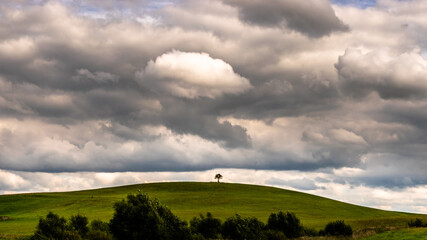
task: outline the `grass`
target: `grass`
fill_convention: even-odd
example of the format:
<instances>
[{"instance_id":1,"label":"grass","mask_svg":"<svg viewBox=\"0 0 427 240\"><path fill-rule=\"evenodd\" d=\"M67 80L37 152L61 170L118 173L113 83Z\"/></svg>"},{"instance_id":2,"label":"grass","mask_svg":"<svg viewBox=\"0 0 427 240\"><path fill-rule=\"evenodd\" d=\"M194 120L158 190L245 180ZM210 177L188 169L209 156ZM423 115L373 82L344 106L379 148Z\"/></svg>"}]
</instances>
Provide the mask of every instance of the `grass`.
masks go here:
<instances>
[{"instance_id":1,"label":"grass","mask_svg":"<svg viewBox=\"0 0 427 240\"><path fill-rule=\"evenodd\" d=\"M427 228L411 228L407 229L403 229L385 232L366 238L363 239L366 240L427 240Z\"/></svg>"},{"instance_id":2,"label":"grass","mask_svg":"<svg viewBox=\"0 0 427 240\"><path fill-rule=\"evenodd\" d=\"M112 217L114 202L125 198L127 194L143 191L152 197L156 197L162 204L166 205L177 215L187 221L201 213L211 212L216 217L224 219L238 213L243 216L253 216L265 222L270 213L281 210L294 212L301 220L304 225L310 227L318 229L323 228L329 221L338 220L344 220L355 229L386 226L394 228L405 227L408 221L417 217L426 220L427 215L417 215L406 213L386 211L353 205L316 196L298 192L270 187L240 184L181 182L159 183L143 184L83 191L54 193L43 193L8 195L0 195L0 216L6 216L5 220L0 221L0 237L25 236L32 234L40 217L44 216L50 211L66 217L79 213L87 216L90 220L99 219L107 221Z\"/></svg>"}]
</instances>

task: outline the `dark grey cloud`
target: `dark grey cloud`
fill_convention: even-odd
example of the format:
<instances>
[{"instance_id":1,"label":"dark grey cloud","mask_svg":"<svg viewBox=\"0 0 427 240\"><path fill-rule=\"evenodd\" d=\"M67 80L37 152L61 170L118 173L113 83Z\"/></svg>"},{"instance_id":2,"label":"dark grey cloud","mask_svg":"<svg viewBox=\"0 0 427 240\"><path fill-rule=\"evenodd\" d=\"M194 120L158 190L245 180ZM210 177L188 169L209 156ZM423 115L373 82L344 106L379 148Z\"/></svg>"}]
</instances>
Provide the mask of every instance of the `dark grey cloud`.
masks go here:
<instances>
[{"instance_id":1,"label":"dark grey cloud","mask_svg":"<svg viewBox=\"0 0 427 240\"><path fill-rule=\"evenodd\" d=\"M229 168L310 171L333 171L339 169L358 169L365 174L337 178L330 181L372 186L399 187L423 185L426 179L422 173L427 139L425 89L426 62L417 48L417 41L407 42L404 38L414 33L387 28L387 36L402 34L403 38L384 38L381 31L362 24L363 10L337 7L336 14L328 1L244 1L194 1L188 0L160 6L153 2L124 1L34 2L23 1L2 5L0 19L0 169L10 170L55 172L92 171L185 171ZM287 183L301 189L316 189L325 180ZM355 31L350 32L337 16L354 24ZM399 23L384 10L370 9L382 13L383 18ZM2 179L3 189L21 189ZM391 166L381 157L385 155L394 157ZM145 14L138 15L139 10L132 12L133 4ZM120 14L114 12L115 2L118 6ZM281 28L285 26L304 35ZM363 50L346 50L356 46ZM375 171L385 172L379 176Z\"/></svg>"},{"instance_id":2,"label":"dark grey cloud","mask_svg":"<svg viewBox=\"0 0 427 240\"><path fill-rule=\"evenodd\" d=\"M293 30L300 32L311 37L321 37L335 32L348 31L349 27L345 25L342 21L337 18L330 4L329 0L300 1L294 0L287 0L283 1L277 0L270 1L254 0L247 1L241 0L223 0L224 3L229 4L238 8L240 18L245 22L256 25L268 27L281 27L286 26Z\"/></svg>"},{"instance_id":3,"label":"dark grey cloud","mask_svg":"<svg viewBox=\"0 0 427 240\"><path fill-rule=\"evenodd\" d=\"M366 170L354 175L350 174L347 176L342 176L336 179L338 181L346 181L350 184L357 186L363 185L373 187L397 188L402 189L413 186L419 186L426 185L427 182L424 176L424 170L426 166L425 162L421 159L417 159L410 156L404 156L396 154L385 153L381 154L368 154L362 168ZM403 167L394 167L396 166L405 166Z\"/></svg>"}]
</instances>

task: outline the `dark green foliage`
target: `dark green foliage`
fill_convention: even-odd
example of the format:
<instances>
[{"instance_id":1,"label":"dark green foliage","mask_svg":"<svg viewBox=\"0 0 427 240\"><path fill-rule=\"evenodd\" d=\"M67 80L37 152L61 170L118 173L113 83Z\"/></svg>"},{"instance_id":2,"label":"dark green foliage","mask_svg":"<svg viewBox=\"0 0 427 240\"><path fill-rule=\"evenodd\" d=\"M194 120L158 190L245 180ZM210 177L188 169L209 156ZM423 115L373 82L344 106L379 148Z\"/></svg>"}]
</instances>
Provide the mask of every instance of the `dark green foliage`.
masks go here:
<instances>
[{"instance_id":1,"label":"dark green foliage","mask_svg":"<svg viewBox=\"0 0 427 240\"><path fill-rule=\"evenodd\" d=\"M282 231L274 230L266 230L263 235L265 240L286 240L288 239Z\"/></svg>"},{"instance_id":2,"label":"dark green foliage","mask_svg":"<svg viewBox=\"0 0 427 240\"><path fill-rule=\"evenodd\" d=\"M187 226L187 222L183 221L178 217L171 212L170 209L164 206L159 206L158 211L160 219L159 230L160 228L160 238L158 239L169 240L185 240L189 239L191 235L188 227Z\"/></svg>"},{"instance_id":3,"label":"dark green foliage","mask_svg":"<svg viewBox=\"0 0 427 240\"><path fill-rule=\"evenodd\" d=\"M111 232L116 239L132 240L133 239L142 240L147 239L172 240L188 239L190 234L185 222L182 221L167 208L163 206L156 200L152 200L145 194L139 193L135 195L128 195L126 201L116 202L114 206L115 211L113 217L110 221L109 227Z\"/></svg>"},{"instance_id":4,"label":"dark green foliage","mask_svg":"<svg viewBox=\"0 0 427 240\"><path fill-rule=\"evenodd\" d=\"M411 227L427 227L427 223L423 223L423 221L421 219L417 218L415 220L411 220L408 222L408 226Z\"/></svg>"},{"instance_id":5,"label":"dark green foliage","mask_svg":"<svg viewBox=\"0 0 427 240\"><path fill-rule=\"evenodd\" d=\"M100 220L93 220L90 225L90 227L91 231L95 231L94 230L107 232L109 231L109 227L108 223L104 222Z\"/></svg>"},{"instance_id":6,"label":"dark green foliage","mask_svg":"<svg viewBox=\"0 0 427 240\"><path fill-rule=\"evenodd\" d=\"M280 231L284 233L287 238L296 238L300 236L301 236L303 229L302 225L300 224L300 220L296 217L294 213L287 212L286 214L281 211L276 214L277 213L271 213L268 220L268 229Z\"/></svg>"},{"instance_id":7,"label":"dark green foliage","mask_svg":"<svg viewBox=\"0 0 427 240\"><path fill-rule=\"evenodd\" d=\"M326 225L324 232L325 235L338 236L352 236L353 232L351 226L346 224L345 224L343 220L336 220L338 221L331 222Z\"/></svg>"},{"instance_id":8,"label":"dark green foliage","mask_svg":"<svg viewBox=\"0 0 427 240\"><path fill-rule=\"evenodd\" d=\"M311 228L309 228L303 227L302 235L304 236L308 236L312 237L320 235L319 234L315 229Z\"/></svg>"},{"instance_id":9,"label":"dark green foliage","mask_svg":"<svg viewBox=\"0 0 427 240\"><path fill-rule=\"evenodd\" d=\"M210 238L214 239L217 238L221 231L221 222L218 218L213 218L212 214L209 212L207 212L206 217L202 214L201 213L199 218L195 217L190 221L190 225L192 233L200 233L203 237L208 239Z\"/></svg>"},{"instance_id":10,"label":"dark green foliage","mask_svg":"<svg viewBox=\"0 0 427 240\"><path fill-rule=\"evenodd\" d=\"M263 239L262 237L264 226L264 224L257 219L253 217L243 218L237 214L233 217L229 218L223 223L221 231L223 237L227 239L240 240L254 240Z\"/></svg>"},{"instance_id":11,"label":"dark green foliage","mask_svg":"<svg viewBox=\"0 0 427 240\"><path fill-rule=\"evenodd\" d=\"M86 236L89 231L88 225L88 221L87 217L83 216L79 215L71 216L69 226L70 224L71 229L75 231L83 238L87 237Z\"/></svg>"},{"instance_id":12,"label":"dark green foliage","mask_svg":"<svg viewBox=\"0 0 427 240\"><path fill-rule=\"evenodd\" d=\"M109 231L109 227L108 223L104 222L100 220L93 220L90 225L90 230L88 234L87 233L87 238L90 240L110 240L113 238L112 237Z\"/></svg>"},{"instance_id":13,"label":"dark green foliage","mask_svg":"<svg viewBox=\"0 0 427 240\"><path fill-rule=\"evenodd\" d=\"M35 234L30 239L37 240L79 240L83 239L94 240L112 240L112 236L109 232L109 228L108 223L103 222L98 220L92 221L90 228L88 226L88 221L86 217L79 215L71 216L69 222L64 218L50 212L45 218L41 218L37 227Z\"/></svg>"},{"instance_id":14,"label":"dark green foliage","mask_svg":"<svg viewBox=\"0 0 427 240\"><path fill-rule=\"evenodd\" d=\"M40 218L36 230L35 234L33 235L31 239L35 239L40 240L45 239L49 239L64 240L72 238L77 239L79 238L75 238L74 234L71 234L69 227L65 218L59 216L51 212L46 215L46 218Z\"/></svg>"},{"instance_id":15,"label":"dark green foliage","mask_svg":"<svg viewBox=\"0 0 427 240\"><path fill-rule=\"evenodd\" d=\"M206 239L202 234L198 233L193 233L191 237L191 240L206 240Z\"/></svg>"}]
</instances>

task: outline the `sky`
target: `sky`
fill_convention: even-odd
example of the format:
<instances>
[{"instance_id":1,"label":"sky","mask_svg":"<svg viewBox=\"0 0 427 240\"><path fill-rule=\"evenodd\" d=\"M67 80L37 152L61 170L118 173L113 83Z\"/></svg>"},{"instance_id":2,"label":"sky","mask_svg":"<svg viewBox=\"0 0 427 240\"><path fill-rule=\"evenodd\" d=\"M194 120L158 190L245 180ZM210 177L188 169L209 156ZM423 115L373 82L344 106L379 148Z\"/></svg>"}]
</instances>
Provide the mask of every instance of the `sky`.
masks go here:
<instances>
[{"instance_id":1,"label":"sky","mask_svg":"<svg viewBox=\"0 0 427 240\"><path fill-rule=\"evenodd\" d=\"M300 191L361 205L391 210L427 213L427 16L427 0L334 1L322 0L205 0L119 1L71 0L55 1L33 0L6 0L0 2L0 194L28 192L63 191L159 181L214 181L215 173L222 173L225 181L273 186Z\"/></svg>"}]
</instances>

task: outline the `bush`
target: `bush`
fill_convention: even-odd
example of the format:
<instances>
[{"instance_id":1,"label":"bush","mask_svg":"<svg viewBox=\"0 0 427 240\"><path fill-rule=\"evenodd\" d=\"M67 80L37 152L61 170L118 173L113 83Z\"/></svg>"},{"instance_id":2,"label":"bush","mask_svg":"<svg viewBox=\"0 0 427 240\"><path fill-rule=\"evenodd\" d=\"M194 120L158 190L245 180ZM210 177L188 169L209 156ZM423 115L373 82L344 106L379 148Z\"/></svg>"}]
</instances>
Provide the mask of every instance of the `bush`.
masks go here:
<instances>
[{"instance_id":1,"label":"bush","mask_svg":"<svg viewBox=\"0 0 427 240\"><path fill-rule=\"evenodd\" d=\"M68 239L69 235L71 235L67 223L66 219L55 214L51 212L49 212L46 216L46 218L40 218L35 233L31 238L31 239L35 239L39 240L44 239L53 239L64 240Z\"/></svg>"},{"instance_id":2,"label":"bush","mask_svg":"<svg viewBox=\"0 0 427 240\"><path fill-rule=\"evenodd\" d=\"M79 215L71 216L69 226L70 224L70 228L75 231L83 238L85 238L86 237L88 232L89 232L88 224L88 220L87 217L83 216Z\"/></svg>"},{"instance_id":3,"label":"bush","mask_svg":"<svg viewBox=\"0 0 427 240\"><path fill-rule=\"evenodd\" d=\"M271 213L268 220L268 229L280 231L284 233L287 238L297 238L302 235L303 228L301 224L300 225L300 220L296 217L294 213L287 212L286 214L281 211L276 214L277 213Z\"/></svg>"},{"instance_id":4,"label":"bush","mask_svg":"<svg viewBox=\"0 0 427 240\"><path fill-rule=\"evenodd\" d=\"M425 225L422 220L418 218L414 219L416 220L410 220L412 221L408 222L408 226L411 227L427 227L427 222Z\"/></svg>"},{"instance_id":5,"label":"bush","mask_svg":"<svg viewBox=\"0 0 427 240\"><path fill-rule=\"evenodd\" d=\"M140 240L149 239L170 240L190 239L190 233L186 223L182 221L167 208L163 206L156 200L152 200L145 194L139 193L135 195L128 195L126 201L123 200L114 204L114 209L115 211L113 217L110 221L109 227L112 234L116 239L120 240L122 239L127 240L136 239Z\"/></svg>"},{"instance_id":6,"label":"bush","mask_svg":"<svg viewBox=\"0 0 427 240\"><path fill-rule=\"evenodd\" d=\"M302 235L304 236L308 236L312 237L317 236L320 234L313 228L309 228L303 227Z\"/></svg>"},{"instance_id":7,"label":"bush","mask_svg":"<svg viewBox=\"0 0 427 240\"><path fill-rule=\"evenodd\" d=\"M195 217L190 221L190 225L192 233L195 234L199 233L200 234L205 238L209 239L209 238L213 239L218 238L218 235L220 235L221 229L221 222L218 218L213 218L212 214L209 212L207 212L206 217L202 214L201 213L199 218Z\"/></svg>"},{"instance_id":8,"label":"bush","mask_svg":"<svg viewBox=\"0 0 427 240\"><path fill-rule=\"evenodd\" d=\"M229 218L223 223L221 231L223 237L227 239L240 240L255 240L262 239L263 230L265 225L257 219L253 217L243 218L237 214L233 217Z\"/></svg>"},{"instance_id":9,"label":"bush","mask_svg":"<svg viewBox=\"0 0 427 240\"><path fill-rule=\"evenodd\" d=\"M90 225L90 229L87 235L87 238L90 240L110 240L113 238L112 237L109 231L109 227L108 223L104 222L100 220L93 220Z\"/></svg>"},{"instance_id":10,"label":"bush","mask_svg":"<svg viewBox=\"0 0 427 240\"><path fill-rule=\"evenodd\" d=\"M340 220L332 222L331 222L326 225L324 232L325 235L338 236L351 236L353 233L351 226L344 223L344 221Z\"/></svg>"},{"instance_id":11,"label":"bush","mask_svg":"<svg viewBox=\"0 0 427 240\"><path fill-rule=\"evenodd\" d=\"M263 235L265 240L287 240L287 238L283 232L282 231L272 230L266 230Z\"/></svg>"}]
</instances>

